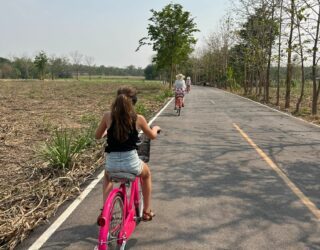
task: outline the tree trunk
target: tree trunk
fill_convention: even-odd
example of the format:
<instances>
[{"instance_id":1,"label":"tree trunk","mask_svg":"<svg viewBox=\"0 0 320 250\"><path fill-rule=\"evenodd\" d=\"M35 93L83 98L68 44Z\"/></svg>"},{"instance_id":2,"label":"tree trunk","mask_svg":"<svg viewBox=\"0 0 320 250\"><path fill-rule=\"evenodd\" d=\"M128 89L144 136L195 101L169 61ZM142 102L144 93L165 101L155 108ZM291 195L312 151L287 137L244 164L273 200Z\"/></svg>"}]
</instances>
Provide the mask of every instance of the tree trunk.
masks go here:
<instances>
[{"instance_id":1,"label":"tree trunk","mask_svg":"<svg viewBox=\"0 0 320 250\"><path fill-rule=\"evenodd\" d=\"M290 20L291 18L290 27L290 33L288 43L288 55L287 66L286 85L286 89L285 104L285 108L288 109L290 108L290 100L291 90L292 72L292 64L291 60L292 52L292 40L293 34L294 16L294 0L291 0L291 4L290 13L291 15Z\"/></svg>"},{"instance_id":2,"label":"tree trunk","mask_svg":"<svg viewBox=\"0 0 320 250\"><path fill-rule=\"evenodd\" d=\"M319 32L320 16L320 3L319 5L318 17L317 21L316 34L314 42L313 53L313 59L312 72L313 86L313 90L312 109L312 115L316 115L317 113L317 107L319 94L320 82L319 85L318 89L317 87L317 81L316 83L317 71L316 69L317 65L317 48L319 36Z\"/></svg>"},{"instance_id":3,"label":"tree trunk","mask_svg":"<svg viewBox=\"0 0 320 250\"><path fill-rule=\"evenodd\" d=\"M280 71L281 47L281 41L282 23L282 16L283 4L283 0L281 0L280 5L280 15L279 26L280 24L279 31L279 37L278 54L278 66L277 79L277 83L276 100L276 106L279 106L280 100Z\"/></svg>"},{"instance_id":4,"label":"tree trunk","mask_svg":"<svg viewBox=\"0 0 320 250\"><path fill-rule=\"evenodd\" d=\"M304 57L301 37L300 26L300 20L297 15L297 10L295 6L295 14L297 17L297 25L298 31L299 43L300 49L301 67L301 91L300 96L297 102L296 107L295 113L298 113L300 108L301 103L304 96L305 81L304 66Z\"/></svg>"},{"instance_id":5,"label":"tree trunk","mask_svg":"<svg viewBox=\"0 0 320 250\"><path fill-rule=\"evenodd\" d=\"M273 30L273 26L270 26L269 42L268 61L266 74L265 91L265 102L268 103L269 103L269 96L270 78L270 68L271 64L272 48L273 41L272 40L274 31ZM272 12L271 21L273 24L274 18L274 0L272 0Z\"/></svg>"},{"instance_id":6,"label":"tree trunk","mask_svg":"<svg viewBox=\"0 0 320 250\"><path fill-rule=\"evenodd\" d=\"M246 59L245 57L244 66L244 84L243 82L244 88L244 94L246 95L248 94L247 79L247 68Z\"/></svg>"},{"instance_id":7,"label":"tree trunk","mask_svg":"<svg viewBox=\"0 0 320 250\"><path fill-rule=\"evenodd\" d=\"M254 74L255 90L255 96L258 96L258 81L256 72L252 73Z\"/></svg>"},{"instance_id":8,"label":"tree trunk","mask_svg":"<svg viewBox=\"0 0 320 250\"><path fill-rule=\"evenodd\" d=\"M259 89L258 96L261 97L263 84L262 76L260 68L258 71L258 75L259 79L258 77L259 81Z\"/></svg>"},{"instance_id":9,"label":"tree trunk","mask_svg":"<svg viewBox=\"0 0 320 250\"><path fill-rule=\"evenodd\" d=\"M170 70L170 86L169 84L170 88L170 90L173 86L173 77L174 67L173 63L171 63Z\"/></svg>"}]
</instances>

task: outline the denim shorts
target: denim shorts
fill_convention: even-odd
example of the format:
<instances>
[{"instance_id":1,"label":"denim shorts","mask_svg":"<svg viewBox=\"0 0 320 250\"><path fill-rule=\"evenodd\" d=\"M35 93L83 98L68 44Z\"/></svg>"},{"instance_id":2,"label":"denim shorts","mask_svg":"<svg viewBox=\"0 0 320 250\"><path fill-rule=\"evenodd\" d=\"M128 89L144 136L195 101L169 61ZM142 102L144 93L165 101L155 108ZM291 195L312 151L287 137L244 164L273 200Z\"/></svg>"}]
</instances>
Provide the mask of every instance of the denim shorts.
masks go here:
<instances>
[{"instance_id":1,"label":"denim shorts","mask_svg":"<svg viewBox=\"0 0 320 250\"><path fill-rule=\"evenodd\" d=\"M132 173L136 175L140 175L142 171L143 167L143 162L139 157L136 150L130 150L132 151L118 152L111 152L106 154L106 164L105 168L107 172L121 172Z\"/></svg>"}]
</instances>

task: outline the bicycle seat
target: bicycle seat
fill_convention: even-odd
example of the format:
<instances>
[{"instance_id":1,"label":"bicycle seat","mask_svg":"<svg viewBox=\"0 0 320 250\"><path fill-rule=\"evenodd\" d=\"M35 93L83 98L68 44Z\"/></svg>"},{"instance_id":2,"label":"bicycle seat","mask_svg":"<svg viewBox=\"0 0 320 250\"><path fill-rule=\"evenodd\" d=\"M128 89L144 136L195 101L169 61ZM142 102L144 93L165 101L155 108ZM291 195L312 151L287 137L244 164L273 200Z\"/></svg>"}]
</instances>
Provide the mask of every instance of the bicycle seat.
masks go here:
<instances>
[{"instance_id":1,"label":"bicycle seat","mask_svg":"<svg viewBox=\"0 0 320 250\"><path fill-rule=\"evenodd\" d=\"M129 181L133 182L135 180L136 176L135 174L123 172L109 172L110 179L115 182L124 182Z\"/></svg>"}]
</instances>

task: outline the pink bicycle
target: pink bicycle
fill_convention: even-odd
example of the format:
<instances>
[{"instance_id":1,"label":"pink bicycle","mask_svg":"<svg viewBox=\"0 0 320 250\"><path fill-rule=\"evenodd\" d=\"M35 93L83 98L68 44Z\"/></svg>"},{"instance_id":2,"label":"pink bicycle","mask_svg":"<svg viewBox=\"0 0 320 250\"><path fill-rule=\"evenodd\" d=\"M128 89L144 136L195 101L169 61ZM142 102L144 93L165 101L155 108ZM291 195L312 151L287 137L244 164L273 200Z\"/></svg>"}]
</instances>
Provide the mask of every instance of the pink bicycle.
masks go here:
<instances>
[{"instance_id":1,"label":"pink bicycle","mask_svg":"<svg viewBox=\"0 0 320 250\"><path fill-rule=\"evenodd\" d=\"M98 246L94 249L101 250L109 250L118 247L122 250L124 250L127 242L134 230L137 224L142 220L143 214L143 196L141 186L142 179L134 174L121 172L113 172L108 174L113 182L121 183L119 187L112 190L109 195L105 203L100 217L98 223L100 230L99 229ZM145 138L141 143L145 147L142 149L139 148L138 153L141 159L147 162L149 161L150 145L150 139ZM127 189L131 186L130 196L127 195ZM144 151L142 157L139 151Z\"/></svg>"}]
</instances>

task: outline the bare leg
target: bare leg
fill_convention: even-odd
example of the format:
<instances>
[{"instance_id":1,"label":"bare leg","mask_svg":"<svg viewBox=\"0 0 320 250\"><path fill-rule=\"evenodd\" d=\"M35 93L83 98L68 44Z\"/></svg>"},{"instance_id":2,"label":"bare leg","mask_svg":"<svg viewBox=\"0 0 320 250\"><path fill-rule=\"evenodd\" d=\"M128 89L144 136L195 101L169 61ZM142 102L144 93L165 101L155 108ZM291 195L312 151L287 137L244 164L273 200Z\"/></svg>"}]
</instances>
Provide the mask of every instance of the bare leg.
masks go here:
<instances>
[{"instance_id":1,"label":"bare leg","mask_svg":"<svg viewBox=\"0 0 320 250\"><path fill-rule=\"evenodd\" d=\"M149 212L150 212L151 206L150 208L151 198L152 184L151 177L151 173L149 168L147 164L145 163L143 163L143 169L141 175L140 175L142 179L142 188L144 207L144 211Z\"/></svg>"},{"instance_id":2,"label":"bare leg","mask_svg":"<svg viewBox=\"0 0 320 250\"><path fill-rule=\"evenodd\" d=\"M108 195L112 189L113 188L113 184L110 180L108 173L105 171L103 182L103 206L105 202L108 196Z\"/></svg>"}]
</instances>

